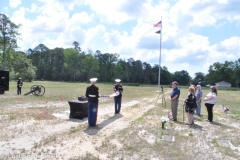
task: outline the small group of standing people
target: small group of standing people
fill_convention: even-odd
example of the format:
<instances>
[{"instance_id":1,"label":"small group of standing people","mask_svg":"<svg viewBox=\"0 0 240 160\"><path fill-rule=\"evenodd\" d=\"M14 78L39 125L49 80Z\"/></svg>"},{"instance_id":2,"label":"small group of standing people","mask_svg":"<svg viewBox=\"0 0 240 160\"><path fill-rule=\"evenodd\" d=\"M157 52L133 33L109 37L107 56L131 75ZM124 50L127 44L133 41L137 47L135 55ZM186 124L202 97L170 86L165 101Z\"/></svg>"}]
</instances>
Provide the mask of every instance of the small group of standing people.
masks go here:
<instances>
[{"instance_id":1,"label":"small group of standing people","mask_svg":"<svg viewBox=\"0 0 240 160\"><path fill-rule=\"evenodd\" d=\"M194 114L200 116L201 116L201 112L202 94L201 85L197 85L196 89L195 87L191 82L190 85L188 92L188 95L184 102L183 106L185 106L185 111L187 114L188 120L189 121L185 124L190 125L194 124ZM213 118L213 112L212 112L214 104L216 104L217 90L218 89L214 86L210 86L210 91L204 99L204 103L207 109L208 114L208 118L207 120L208 122L212 122ZM173 118L172 119L173 121L177 121L178 104L179 102L180 90L176 81L175 81L173 82L172 83L172 87L173 89L170 96L171 105L172 113Z\"/></svg>"},{"instance_id":2,"label":"small group of standing people","mask_svg":"<svg viewBox=\"0 0 240 160\"><path fill-rule=\"evenodd\" d=\"M97 119L98 107L98 98L100 97L99 94L99 88L95 85L97 80L97 78L92 78L90 79L91 85L88 87L87 87L85 96L88 97L88 122L89 126L93 127L96 126ZM121 105L122 97L123 88L121 84L120 85L121 80L120 79L116 79L115 82L116 82L113 87L113 89L115 93L117 96L114 97L115 109L115 114L119 114L121 109Z\"/></svg>"}]
</instances>

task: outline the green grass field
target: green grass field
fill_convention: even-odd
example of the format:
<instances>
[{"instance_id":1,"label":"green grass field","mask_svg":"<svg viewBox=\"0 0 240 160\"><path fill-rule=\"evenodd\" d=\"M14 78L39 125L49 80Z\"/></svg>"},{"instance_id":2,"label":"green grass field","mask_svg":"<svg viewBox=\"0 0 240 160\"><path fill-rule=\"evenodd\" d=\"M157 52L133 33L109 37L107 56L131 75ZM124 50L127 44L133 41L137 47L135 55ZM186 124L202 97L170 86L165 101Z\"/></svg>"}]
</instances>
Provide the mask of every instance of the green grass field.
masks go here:
<instances>
[{"instance_id":1,"label":"green grass field","mask_svg":"<svg viewBox=\"0 0 240 160\"><path fill-rule=\"evenodd\" d=\"M32 154L39 155L44 154L57 155L52 159L150 159L240 159L240 95L240 91L219 90L217 98L218 102L214 107L214 116L213 123L206 122L207 113L204 104L202 104L202 117L195 116L195 125L191 126L185 125L186 117L182 106L183 102L187 95L187 86L181 86L181 95L179 105L178 118L178 122L165 123L166 129L162 131L160 119L163 116L167 116L167 110L170 110L170 106L169 95L172 89L168 86L164 86L164 90L166 101L166 107L162 105L162 98L157 91L157 86L124 86L121 115L114 115L113 98L99 98L99 112L97 124L95 128L88 127L86 118L82 120L66 119L58 118L52 115L54 113L67 115L66 111L69 111L68 101L84 95L88 83L74 83L39 81L30 83L24 82L21 95L16 95L16 82L10 82L10 91L6 91L4 95L0 95L0 114L1 118L0 126L2 130L0 134L0 159L11 159L13 155L20 154ZM31 89L31 86L36 84L45 86L46 92L43 96L35 96L31 94L27 96L22 95ZM112 84L97 84L101 94L112 94ZM218 140L228 140L233 145L230 147L224 147L218 144ZM174 143L162 139L167 136L174 136ZM230 112L227 114L223 112L222 105L226 106L230 108ZM203 87L203 97L209 92L209 89ZM184 116L185 122L182 121Z\"/></svg>"}]
</instances>

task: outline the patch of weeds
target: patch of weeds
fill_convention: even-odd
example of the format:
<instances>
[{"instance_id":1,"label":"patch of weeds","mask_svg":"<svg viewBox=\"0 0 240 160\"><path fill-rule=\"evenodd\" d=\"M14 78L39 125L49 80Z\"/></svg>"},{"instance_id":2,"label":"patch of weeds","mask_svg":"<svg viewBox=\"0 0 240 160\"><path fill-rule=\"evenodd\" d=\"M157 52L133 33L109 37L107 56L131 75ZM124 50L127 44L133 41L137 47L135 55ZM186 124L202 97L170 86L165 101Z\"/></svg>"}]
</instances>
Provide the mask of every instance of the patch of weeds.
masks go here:
<instances>
[{"instance_id":1,"label":"patch of weeds","mask_svg":"<svg viewBox=\"0 0 240 160\"><path fill-rule=\"evenodd\" d=\"M70 130L71 133L73 133L77 131L77 128L73 127L71 127Z\"/></svg>"},{"instance_id":2,"label":"patch of weeds","mask_svg":"<svg viewBox=\"0 0 240 160\"><path fill-rule=\"evenodd\" d=\"M10 114L9 119L12 120L16 119L17 117L18 116L14 114Z\"/></svg>"},{"instance_id":3,"label":"patch of weeds","mask_svg":"<svg viewBox=\"0 0 240 160\"><path fill-rule=\"evenodd\" d=\"M102 141L101 147L107 147L108 145L108 141Z\"/></svg>"},{"instance_id":4,"label":"patch of weeds","mask_svg":"<svg viewBox=\"0 0 240 160\"><path fill-rule=\"evenodd\" d=\"M70 129L70 133L74 133L78 131L82 130L83 127L79 126L75 127L71 127Z\"/></svg>"},{"instance_id":5,"label":"patch of weeds","mask_svg":"<svg viewBox=\"0 0 240 160\"><path fill-rule=\"evenodd\" d=\"M139 107L139 103L136 104L130 107L133 108L131 109Z\"/></svg>"},{"instance_id":6,"label":"patch of weeds","mask_svg":"<svg viewBox=\"0 0 240 160\"><path fill-rule=\"evenodd\" d=\"M56 141L56 136L54 135L49 137L48 137L42 140L41 144L44 145L45 145L51 142Z\"/></svg>"},{"instance_id":7,"label":"patch of weeds","mask_svg":"<svg viewBox=\"0 0 240 160\"><path fill-rule=\"evenodd\" d=\"M77 158L73 157L75 158L69 158L72 160L78 159L83 160L81 159L86 160L99 160L99 157L97 157L92 154L87 152L86 154Z\"/></svg>"},{"instance_id":8,"label":"patch of weeds","mask_svg":"<svg viewBox=\"0 0 240 160\"><path fill-rule=\"evenodd\" d=\"M163 139L164 132L161 132L159 136L159 139Z\"/></svg>"},{"instance_id":9,"label":"patch of weeds","mask_svg":"<svg viewBox=\"0 0 240 160\"><path fill-rule=\"evenodd\" d=\"M145 117L141 116L137 118L136 121L141 121L145 119L143 118Z\"/></svg>"},{"instance_id":10,"label":"patch of weeds","mask_svg":"<svg viewBox=\"0 0 240 160\"><path fill-rule=\"evenodd\" d=\"M218 143L217 139L213 139L212 142L215 146L220 147L220 145Z\"/></svg>"},{"instance_id":11,"label":"patch of weeds","mask_svg":"<svg viewBox=\"0 0 240 160\"><path fill-rule=\"evenodd\" d=\"M37 148L39 145L37 142L34 142L34 148Z\"/></svg>"},{"instance_id":12,"label":"patch of weeds","mask_svg":"<svg viewBox=\"0 0 240 160\"><path fill-rule=\"evenodd\" d=\"M26 151L24 147L21 151L21 153L25 153Z\"/></svg>"},{"instance_id":13,"label":"patch of weeds","mask_svg":"<svg viewBox=\"0 0 240 160\"><path fill-rule=\"evenodd\" d=\"M145 117L151 115L149 116L153 116L153 114L151 114L157 110L154 108L153 108L149 110L144 113L143 116Z\"/></svg>"},{"instance_id":14,"label":"patch of weeds","mask_svg":"<svg viewBox=\"0 0 240 160\"><path fill-rule=\"evenodd\" d=\"M221 129L224 130L229 129L233 129L233 127L224 125L221 125ZM213 123L214 123L214 122L213 121ZM217 122L217 124L218 124L218 123Z\"/></svg>"},{"instance_id":15,"label":"patch of weeds","mask_svg":"<svg viewBox=\"0 0 240 160\"><path fill-rule=\"evenodd\" d=\"M193 136L193 133L191 132L190 131L189 136Z\"/></svg>"},{"instance_id":16,"label":"patch of weeds","mask_svg":"<svg viewBox=\"0 0 240 160\"><path fill-rule=\"evenodd\" d=\"M133 146L129 146L128 145L127 150L133 150L135 148Z\"/></svg>"},{"instance_id":17,"label":"patch of weeds","mask_svg":"<svg viewBox=\"0 0 240 160\"><path fill-rule=\"evenodd\" d=\"M51 153L53 154L56 154L56 148L54 151L53 149Z\"/></svg>"},{"instance_id":18,"label":"patch of weeds","mask_svg":"<svg viewBox=\"0 0 240 160\"><path fill-rule=\"evenodd\" d=\"M231 110L232 118L239 120L240 118L240 111L236 110Z\"/></svg>"}]
</instances>

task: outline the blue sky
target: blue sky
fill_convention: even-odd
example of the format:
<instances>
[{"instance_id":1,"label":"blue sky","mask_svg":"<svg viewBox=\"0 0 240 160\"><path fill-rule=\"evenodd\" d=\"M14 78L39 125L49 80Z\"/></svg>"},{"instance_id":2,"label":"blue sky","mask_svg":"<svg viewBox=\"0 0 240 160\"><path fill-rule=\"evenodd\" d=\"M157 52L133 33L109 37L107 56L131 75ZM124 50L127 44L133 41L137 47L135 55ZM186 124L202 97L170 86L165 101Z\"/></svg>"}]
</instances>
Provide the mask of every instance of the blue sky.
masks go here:
<instances>
[{"instance_id":1,"label":"blue sky","mask_svg":"<svg viewBox=\"0 0 240 160\"><path fill-rule=\"evenodd\" d=\"M155 33L159 28L154 28L153 24L161 20L162 15L162 35L161 66L166 66L170 72L187 70L193 78L195 73L200 72L207 73L210 65L215 62L234 61L240 57L240 0L196 0L192 1L184 0L173 0L169 1L165 0L123 0L119 1L107 0L24 0L1 0L0 12L8 16L14 23L22 25L20 30L22 39L18 41L19 50L25 51L36 46L41 43L52 49L56 47L71 47L73 41L78 41L85 52L89 49L93 51L99 50L103 53L118 53L122 59L126 60L130 58L149 63L153 66L159 62L159 35Z\"/></svg>"}]
</instances>

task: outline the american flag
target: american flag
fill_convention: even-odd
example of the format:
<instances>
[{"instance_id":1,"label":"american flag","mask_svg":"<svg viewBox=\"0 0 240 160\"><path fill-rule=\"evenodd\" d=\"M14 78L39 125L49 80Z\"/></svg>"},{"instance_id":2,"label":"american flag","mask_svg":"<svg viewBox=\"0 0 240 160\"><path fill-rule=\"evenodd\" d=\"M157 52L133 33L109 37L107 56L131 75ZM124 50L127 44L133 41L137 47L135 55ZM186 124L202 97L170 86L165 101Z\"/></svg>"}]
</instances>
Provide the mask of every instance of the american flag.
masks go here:
<instances>
[{"instance_id":1,"label":"american flag","mask_svg":"<svg viewBox=\"0 0 240 160\"><path fill-rule=\"evenodd\" d=\"M162 21L159 22L155 24L154 23L154 27L162 27Z\"/></svg>"}]
</instances>

